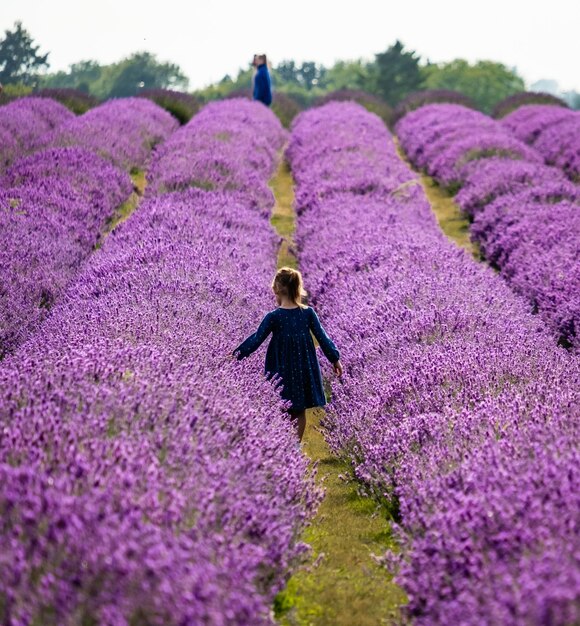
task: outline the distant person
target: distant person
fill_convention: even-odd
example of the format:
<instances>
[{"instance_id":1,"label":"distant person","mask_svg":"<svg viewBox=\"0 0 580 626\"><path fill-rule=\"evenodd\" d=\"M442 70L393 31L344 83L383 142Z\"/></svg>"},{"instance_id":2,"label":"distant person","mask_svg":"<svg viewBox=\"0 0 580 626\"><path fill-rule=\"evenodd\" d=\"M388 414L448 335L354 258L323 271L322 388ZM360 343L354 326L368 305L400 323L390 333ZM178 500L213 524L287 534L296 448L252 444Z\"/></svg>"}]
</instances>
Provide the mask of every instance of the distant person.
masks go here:
<instances>
[{"instance_id":1,"label":"distant person","mask_svg":"<svg viewBox=\"0 0 580 626\"><path fill-rule=\"evenodd\" d=\"M233 354L239 359L246 358L258 348L271 332L273 336L266 352L265 370L267 377L278 376L281 380L282 386L281 397L291 402L288 412L295 426L299 440L301 440L306 426L306 409L325 405L326 401L319 364L311 332L318 342L325 356L332 363L335 374L341 376L343 372L339 351L324 330L314 309L301 303L304 293L301 272L288 267L282 267L275 275L272 286L278 307L265 316L256 331L235 349Z\"/></svg>"},{"instance_id":2,"label":"distant person","mask_svg":"<svg viewBox=\"0 0 580 626\"><path fill-rule=\"evenodd\" d=\"M265 54L260 55L254 55L256 71L253 83L253 99L261 102L267 106L270 106L272 102L271 81L267 65L267 59Z\"/></svg>"}]
</instances>

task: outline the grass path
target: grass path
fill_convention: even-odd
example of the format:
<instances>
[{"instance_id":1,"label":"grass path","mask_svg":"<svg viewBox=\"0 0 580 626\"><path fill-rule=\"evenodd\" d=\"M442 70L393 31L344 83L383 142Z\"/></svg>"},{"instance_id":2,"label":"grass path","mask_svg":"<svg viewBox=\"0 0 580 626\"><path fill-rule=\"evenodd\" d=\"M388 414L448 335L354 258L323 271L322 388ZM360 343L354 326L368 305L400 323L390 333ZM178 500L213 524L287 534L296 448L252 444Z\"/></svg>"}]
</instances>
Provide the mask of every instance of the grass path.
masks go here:
<instances>
[{"instance_id":1,"label":"grass path","mask_svg":"<svg viewBox=\"0 0 580 626\"><path fill-rule=\"evenodd\" d=\"M314 519L302 539L312 546L312 554L307 563L289 579L286 589L277 596L274 608L277 619L284 626L374 626L393 624L398 615L398 608L406 601L403 591L392 582L387 573L370 557L373 553L379 555L394 546L386 513L374 500L360 495L356 481L347 479L351 471L347 463L331 455L319 425L324 413L321 409L307 411L307 426L303 442L303 450L318 467L318 480L325 490L325 496ZM295 230L295 214L293 208L293 179L287 164L282 162L271 184L276 200L271 222L283 240L278 256L278 267L285 265L297 267L297 261L293 251L293 237Z\"/></svg>"},{"instance_id":2,"label":"grass path","mask_svg":"<svg viewBox=\"0 0 580 626\"><path fill-rule=\"evenodd\" d=\"M99 241L95 246L95 250L101 247L107 235L120 223L126 220L133 212L137 207L144 193L146 185L146 173L143 169L131 174L131 178L133 183L133 191L126 201L122 203L108 221L103 231Z\"/></svg>"},{"instance_id":3,"label":"grass path","mask_svg":"<svg viewBox=\"0 0 580 626\"><path fill-rule=\"evenodd\" d=\"M481 260L477 245L471 242L469 235L469 220L461 211L451 195L437 184L433 178L415 169L407 158L396 137L393 137L397 148L398 155L410 169L418 174L420 183L423 188L440 227L447 237L453 241L460 247L466 250L476 259Z\"/></svg>"},{"instance_id":4,"label":"grass path","mask_svg":"<svg viewBox=\"0 0 580 626\"><path fill-rule=\"evenodd\" d=\"M275 203L270 221L273 227L282 240L278 253L277 266L278 268L286 266L297 268L297 260L293 251L294 247L294 235L296 227L295 220L295 212L293 206L294 198L292 174L286 161L282 159L275 176L270 180L270 186L274 194L275 199Z\"/></svg>"}]
</instances>

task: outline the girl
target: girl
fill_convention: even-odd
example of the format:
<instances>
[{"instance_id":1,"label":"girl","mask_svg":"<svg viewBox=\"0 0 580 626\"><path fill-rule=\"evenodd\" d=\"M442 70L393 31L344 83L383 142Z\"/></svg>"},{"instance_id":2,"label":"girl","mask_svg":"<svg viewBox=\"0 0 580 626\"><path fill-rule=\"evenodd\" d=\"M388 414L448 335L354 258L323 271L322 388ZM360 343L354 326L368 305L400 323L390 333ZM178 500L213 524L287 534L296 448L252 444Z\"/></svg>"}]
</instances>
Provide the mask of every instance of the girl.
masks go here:
<instances>
[{"instance_id":1,"label":"girl","mask_svg":"<svg viewBox=\"0 0 580 626\"><path fill-rule=\"evenodd\" d=\"M279 375L282 383L282 398L291 401L290 415L296 422L299 439L301 442L306 423L305 409L326 405L319 365L313 340L310 331L314 334L326 357L333 365L335 373L340 377L343 372L339 352L322 327L317 315L313 309L302 304L302 299L305 293L300 272L288 267L283 267L276 273L272 286L277 302L278 308L268 313L263 319L257 331L235 349L234 354L239 360L247 357L261 345L269 334L273 334L266 355L265 370L268 377Z\"/></svg>"}]
</instances>

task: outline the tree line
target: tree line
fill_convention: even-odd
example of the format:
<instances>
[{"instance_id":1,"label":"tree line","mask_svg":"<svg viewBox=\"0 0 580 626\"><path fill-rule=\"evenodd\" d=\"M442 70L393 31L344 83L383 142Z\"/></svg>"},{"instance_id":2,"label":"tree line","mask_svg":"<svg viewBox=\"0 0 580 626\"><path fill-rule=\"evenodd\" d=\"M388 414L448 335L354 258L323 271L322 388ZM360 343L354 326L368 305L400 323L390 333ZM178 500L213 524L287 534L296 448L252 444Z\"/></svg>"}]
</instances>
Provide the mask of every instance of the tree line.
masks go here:
<instances>
[{"instance_id":1,"label":"tree line","mask_svg":"<svg viewBox=\"0 0 580 626\"><path fill-rule=\"evenodd\" d=\"M25 92L29 90L48 88L72 88L101 99L136 95L144 89L159 88L181 90L187 90L189 82L188 78L177 64L168 62L161 62L152 54L146 51L135 53L113 64L104 65L92 60L84 60L71 64L68 70L51 73L45 72L49 67L49 53L41 54L39 48L21 22L17 22L12 30L6 30L4 37L0 41L0 81L8 91Z\"/></svg>"},{"instance_id":2,"label":"tree line","mask_svg":"<svg viewBox=\"0 0 580 626\"><path fill-rule=\"evenodd\" d=\"M275 90L292 96L305 105L329 92L341 89L362 90L380 98L394 107L409 94L421 90L441 89L458 91L471 98L481 110L490 112L495 103L515 93L525 91L525 83L514 68L509 68L503 64L484 60L471 64L462 58L445 63L433 63L409 50L399 40L370 60L359 59L347 61L339 61L330 67L311 61L298 63L293 60L284 60L271 68ZM159 88L186 91L189 84L188 78L178 64L159 61L155 55L145 51L135 53L113 64L103 65L93 60L84 60L71 64L67 71L49 72L49 53L42 53L22 23L18 22L0 40L0 81L16 94L43 88L73 88L101 99L138 95L142 90ZM203 101L250 89L252 70L249 64L234 77L226 75L219 82L194 93ZM580 94L573 92L566 98L574 108L580 108Z\"/></svg>"}]
</instances>

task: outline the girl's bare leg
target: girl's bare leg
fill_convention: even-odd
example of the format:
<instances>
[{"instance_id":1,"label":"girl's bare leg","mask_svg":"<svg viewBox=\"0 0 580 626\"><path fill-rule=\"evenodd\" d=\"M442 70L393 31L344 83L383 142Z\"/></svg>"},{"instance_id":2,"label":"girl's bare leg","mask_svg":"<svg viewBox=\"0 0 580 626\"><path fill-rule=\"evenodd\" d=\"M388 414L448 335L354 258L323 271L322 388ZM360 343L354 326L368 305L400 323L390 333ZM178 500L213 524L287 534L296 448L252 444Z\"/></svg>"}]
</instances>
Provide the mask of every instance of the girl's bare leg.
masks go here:
<instances>
[{"instance_id":1,"label":"girl's bare leg","mask_svg":"<svg viewBox=\"0 0 580 626\"><path fill-rule=\"evenodd\" d=\"M291 411L290 415L292 419L295 423L295 426L297 430L299 441L302 441L303 435L305 431L306 423L306 410L300 411Z\"/></svg>"}]
</instances>

